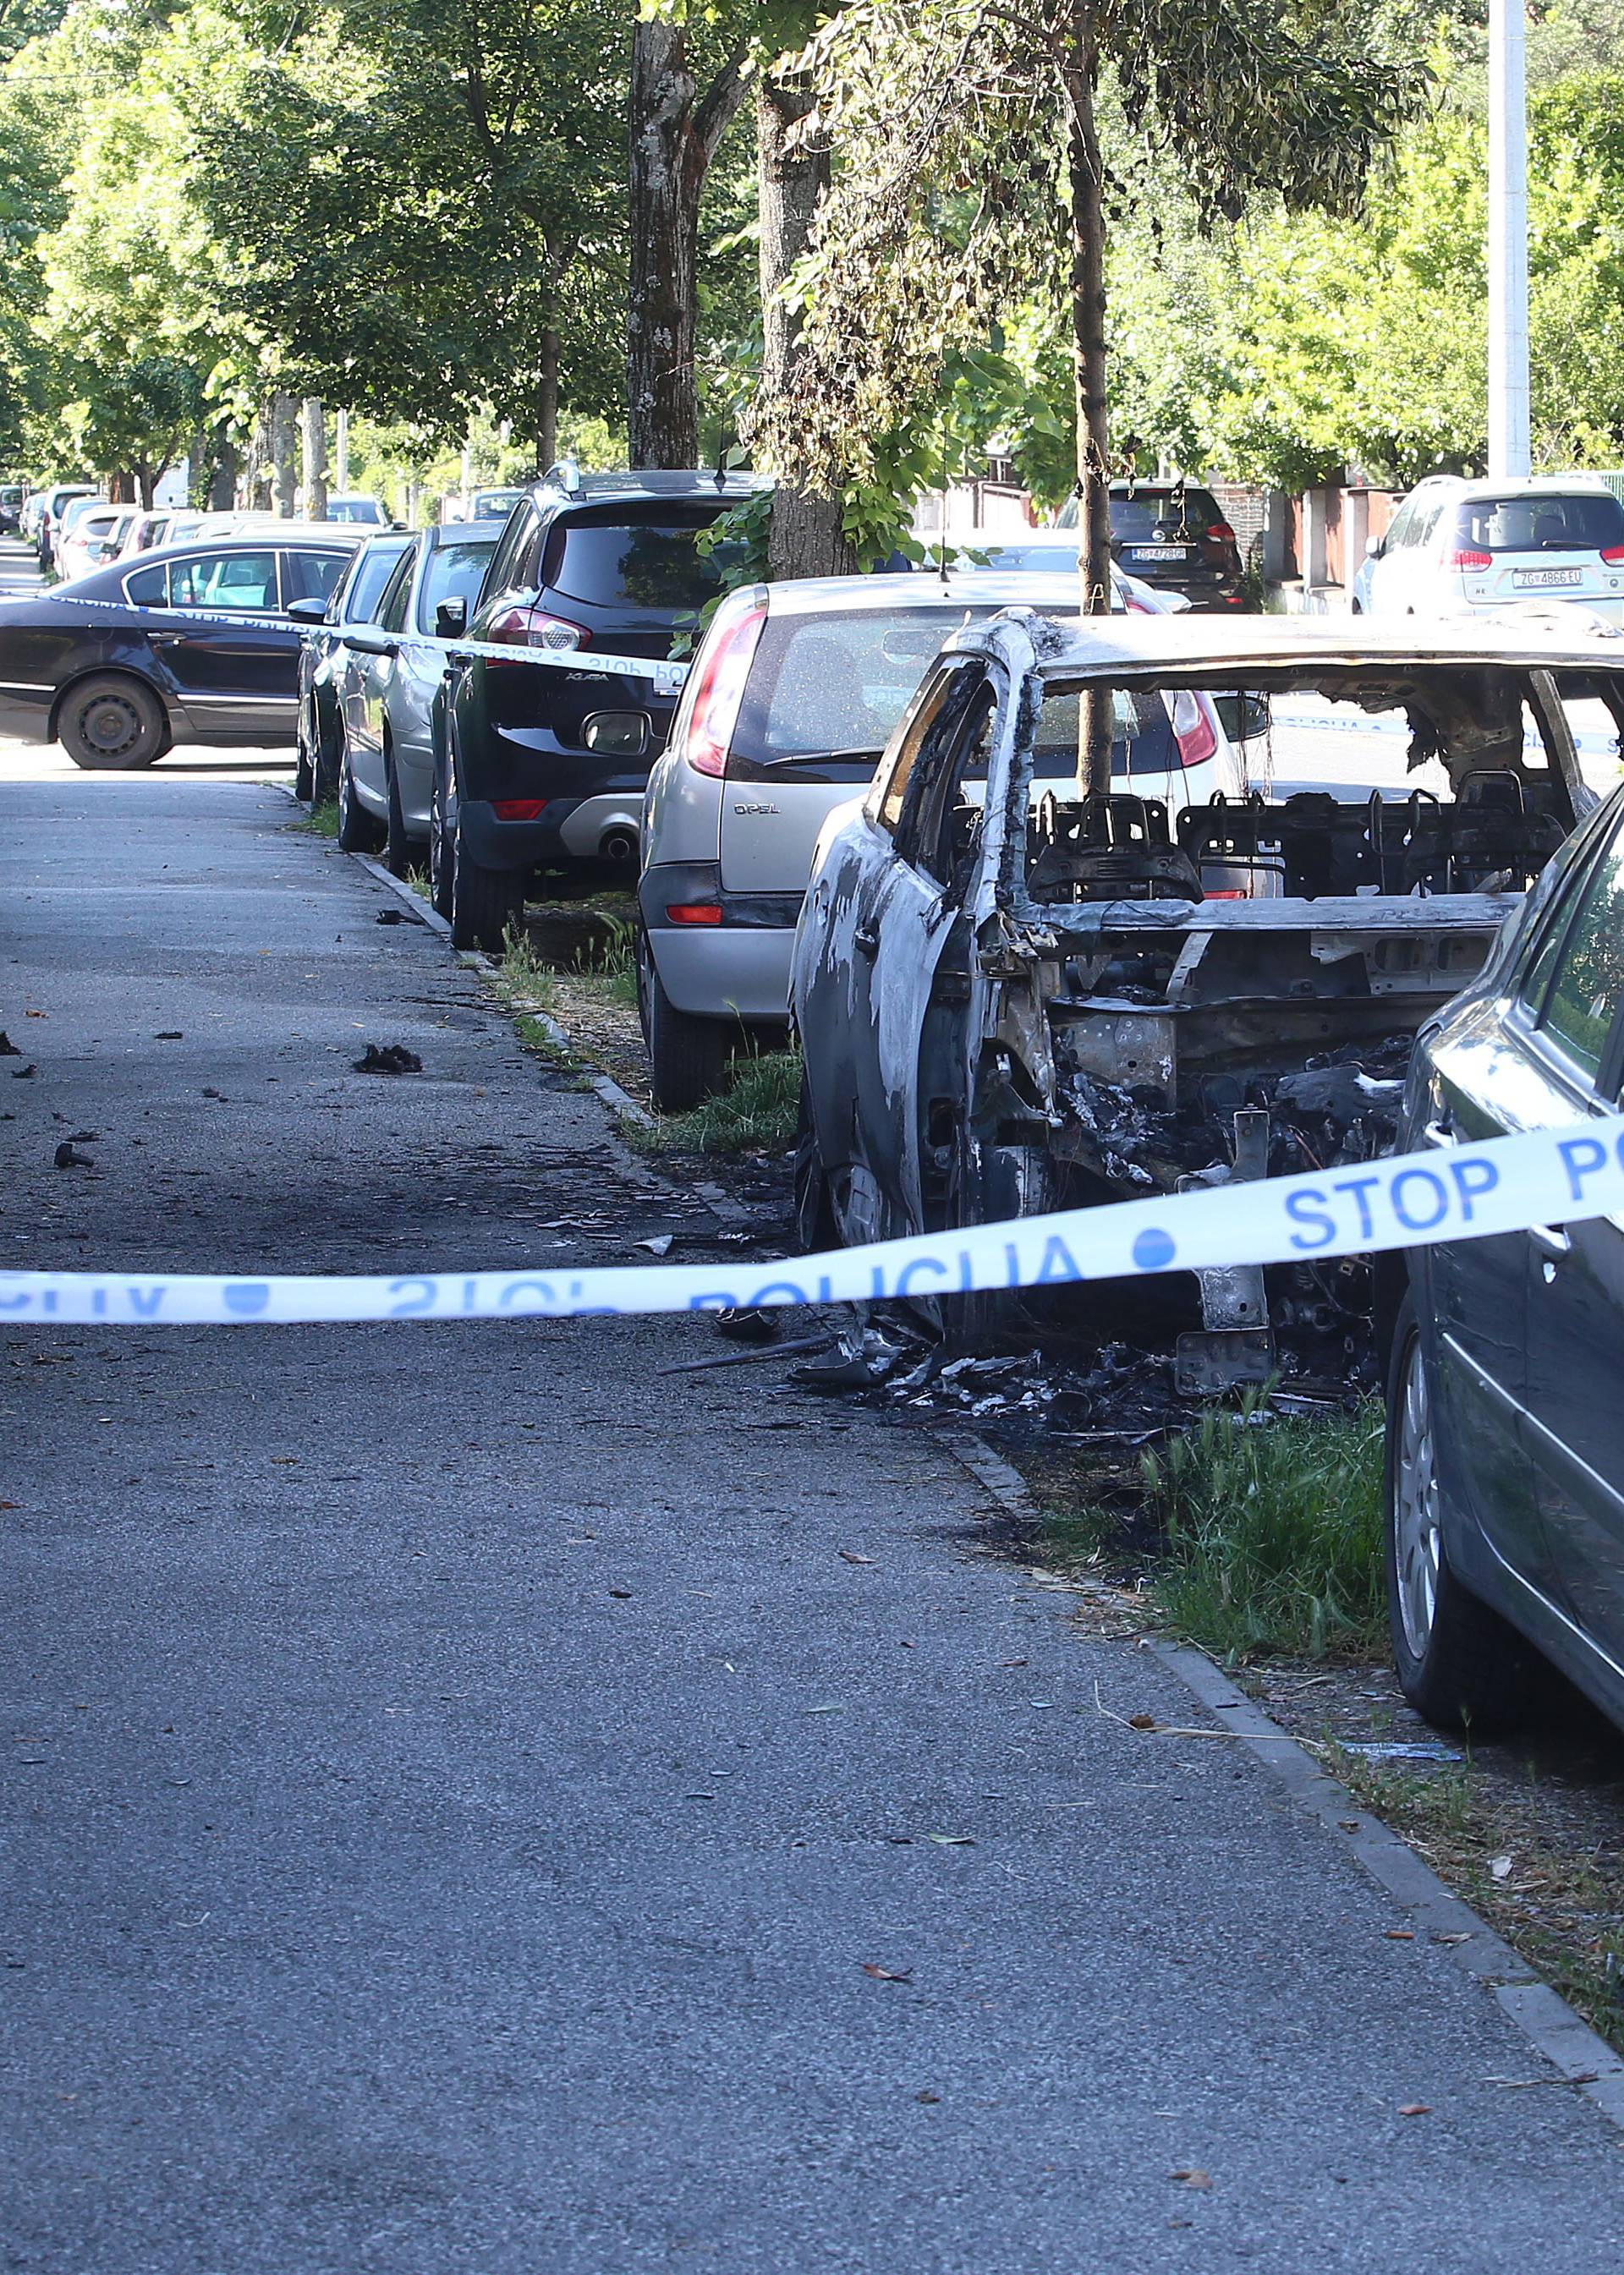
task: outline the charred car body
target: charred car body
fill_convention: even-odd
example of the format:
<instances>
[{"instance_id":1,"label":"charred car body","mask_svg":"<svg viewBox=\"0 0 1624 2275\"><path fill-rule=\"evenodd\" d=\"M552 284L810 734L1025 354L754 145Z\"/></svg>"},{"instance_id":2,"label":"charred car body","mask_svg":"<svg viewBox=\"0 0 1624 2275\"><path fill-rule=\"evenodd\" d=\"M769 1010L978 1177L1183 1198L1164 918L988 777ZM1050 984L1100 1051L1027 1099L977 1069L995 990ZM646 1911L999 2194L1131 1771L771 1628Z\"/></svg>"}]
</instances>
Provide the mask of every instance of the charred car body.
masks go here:
<instances>
[{"instance_id":1,"label":"charred car body","mask_svg":"<svg viewBox=\"0 0 1624 2275\"><path fill-rule=\"evenodd\" d=\"M1593 798L1581 779L1567 704L1600 701L1616 730L1624 715L1624 659L1589 634L1382 633L1298 619L1101 618L1057 625L1022 609L953 638L896 729L865 799L833 815L820 840L793 958L790 1002L806 1065L802 1230L852 1243L1369 1158L1389 1148L1414 1032L1479 971L1506 918ZM1128 775L1137 740L1166 734L1196 695L1289 696L1352 728L1397 711L1408 722L1411 767L1433 762L1441 790L1346 805L1322 793L1222 797L1175 814L1153 799L1078 793L1086 720L1111 720L1110 773ZM1181 1338L1179 1374L1192 1391L1265 1378L1280 1364L1275 1329L1301 1325L1344 1361L1352 1337L1369 1334L1369 1269L1341 1266L1203 1274L1201 1331Z\"/></svg>"}]
</instances>

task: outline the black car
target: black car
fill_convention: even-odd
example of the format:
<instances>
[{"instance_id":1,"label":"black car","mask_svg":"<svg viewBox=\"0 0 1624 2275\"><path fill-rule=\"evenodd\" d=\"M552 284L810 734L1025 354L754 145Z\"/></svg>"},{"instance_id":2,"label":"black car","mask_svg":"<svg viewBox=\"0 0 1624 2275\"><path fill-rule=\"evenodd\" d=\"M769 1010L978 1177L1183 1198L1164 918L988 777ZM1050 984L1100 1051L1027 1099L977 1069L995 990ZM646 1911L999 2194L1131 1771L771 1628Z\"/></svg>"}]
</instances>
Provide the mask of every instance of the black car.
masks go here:
<instances>
[{"instance_id":1,"label":"black car","mask_svg":"<svg viewBox=\"0 0 1624 2275\"><path fill-rule=\"evenodd\" d=\"M26 500L26 488L21 483L0 484L0 534L14 534L19 532L22 509Z\"/></svg>"},{"instance_id":2,"label":"black car","mask_svg":"<svg viewBox=\"0 0 1624 2275\"><path fill-rule=\"evenodd\" d=\"M368 537L351 557L316 624L304 634L298 662L296 732L297 748L296 795L320 805L336 799L343 747L342 692L348 655L347 633L353 626L372 624L389 578L413 540L409 533L390 532ZM300 607L298 617L312 613Z\"/></svg>"},{"instance_id":3,"label":"black car","mask_svg":"<svg viewBox=\"0 0 1624 2275\"><path fill-rule=\"evenodd\" d=\"M1124 571L1155 588L1183 594L1196 609L1226 613L1250 606L1236 536L1208 489L1178 481L1119 481L1109 486L1112 557ZM1062 509L1056 525L1070 530L1078 526L1076 500Z\"/></svg>"},{"instance_id":4,"label":"black car","mask_svg":"<svg viewBox=\"0 0 1624 2275\"><path fill-rule=\"evenodd\" d=\"M1624 1224L1606 1216L1420 1249L1393 1265L1386 1493L1391 1631L1404 1693L1432 1721L1486 1735L1512 1724L1539 1684L1541 1658L1553 1662L1615 1720L1624 1725L1624 1433L1614 1431L1624 1335ZM1401 1151L1451 1145L1617 1114L1624 1079L1624 791L1619 791L1567 843L1479 977L1419 1034L1399 1138Z\"/></svg>"},{"instance_id":5,"label":"black car","mask_svg":"<svg viewBox=\"0 0 1624 2275\"><path fill-rule=\"evenodd\" d=\"M633 867L643 787L667 737L684 671L670 651L725 583L725 557L699 549L702 533L757 487L749 477L658 472L580 476L536 484L509 518L449 668L435 724L429 844L435 905L449 917L459 945L496 948L522 906L527 878L537 870L600 862Z\"/></svg>"},{"instance_id":6,"label":"black car","mask_svg":"<svg viewBox=\"0 0 1624 2275\"><path fill-rule=\"evenodd\" d=\"M290 529L149 553L31 597L0 601L0 734L34 741L59 740L77 766L95 769L135 769L151 765L175 743L261 745L293 742L301 625L289 611L308 602L321 609L355 548L341 536L298 537Z\"/></svg>"}]
</instances>

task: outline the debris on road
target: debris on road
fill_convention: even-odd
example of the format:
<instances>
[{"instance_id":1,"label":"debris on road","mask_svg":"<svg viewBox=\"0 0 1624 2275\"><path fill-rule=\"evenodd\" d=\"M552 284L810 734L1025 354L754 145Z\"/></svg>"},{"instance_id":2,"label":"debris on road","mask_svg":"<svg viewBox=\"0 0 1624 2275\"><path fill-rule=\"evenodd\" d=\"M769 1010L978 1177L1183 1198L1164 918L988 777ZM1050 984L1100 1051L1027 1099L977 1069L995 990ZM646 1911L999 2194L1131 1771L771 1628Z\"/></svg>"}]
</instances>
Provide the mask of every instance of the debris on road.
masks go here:
<instances>
[{"instance_id":1,"label":"debris on road","mask_svg":"<svg viewBox=\"0 0 1624 2275\"><path fill-rule=\"evenodd\" d=\"M422 917L404 910L392 907L387 907L377 911L374 920L380 926L413 925L421 926L425 921Z\"/></svg>"},{"instance_id":2,"label":"debris on road","mask_svg":"<svg viewBox=\"0 0 1624 2275\"><path fill-rule=\"evenodd\" d=\"M7 1032L4 1030L0 1030L0 1056L19 1056L22 1054L19 1047L11 1042Z\"/></svg>"},{"instance_id":3,"label":"debris on road","mask_svg":"<svg viewBox=\"0 0 1624 2275\"><path fill-rule=\"evenodd\" d=\"M75 1168L88 1168L96 1166L92 1157L81 1152L72 1140L64 1140L56 1147L54 1158L55 1166L59 1171Z\"/></svg>"},{"instance_id":4,"label":"debris on road","mask_svg":"<svg viewBox=\"0 0 1624 2275\"><path fill-rule=\"evenodd\" d=\"M422 1062L417 1054L404 1045L393 1044L382 1047L369 1043L362 1058L353 1062L354 1070L360 1073L393 1076L422 1071Z\"/></svg>"}]
</instances>

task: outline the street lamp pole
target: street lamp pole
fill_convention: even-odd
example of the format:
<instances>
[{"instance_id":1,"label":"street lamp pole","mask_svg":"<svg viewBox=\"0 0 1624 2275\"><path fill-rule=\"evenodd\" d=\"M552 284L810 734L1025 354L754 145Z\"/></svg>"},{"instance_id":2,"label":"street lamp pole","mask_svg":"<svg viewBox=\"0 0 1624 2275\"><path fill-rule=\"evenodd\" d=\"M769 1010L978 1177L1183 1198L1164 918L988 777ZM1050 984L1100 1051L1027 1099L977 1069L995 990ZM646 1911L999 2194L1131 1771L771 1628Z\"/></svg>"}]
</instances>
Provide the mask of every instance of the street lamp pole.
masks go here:
<instances>
[{"instance_id":1,"label":"street lamp pole","mask_svg":"<svg viewBox=\"0 0 1624 2275\"><path fill-rule=\"evenodd\" d=\"M1530 472L1527 253L1525 0L1491 0L1489 70L1488 344L1488 472L1493 480L1526 476Z\"/></svg>"}]
</instances>

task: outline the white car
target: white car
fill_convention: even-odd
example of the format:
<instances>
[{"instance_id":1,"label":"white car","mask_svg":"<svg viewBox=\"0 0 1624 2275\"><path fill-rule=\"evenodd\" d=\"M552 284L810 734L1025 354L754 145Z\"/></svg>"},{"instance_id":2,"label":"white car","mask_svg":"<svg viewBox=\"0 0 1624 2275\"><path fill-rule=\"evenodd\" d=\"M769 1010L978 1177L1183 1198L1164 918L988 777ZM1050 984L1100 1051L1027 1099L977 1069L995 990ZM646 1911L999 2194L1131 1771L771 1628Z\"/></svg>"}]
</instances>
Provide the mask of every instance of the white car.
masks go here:
<instances>
[{"instance_id":1,"label":"white car","mask_svg":"<svg viewBox=\"0 0 1624 2275\"><path fill-rule=\"evenodd\" d=\"M82 511L72 510L64 516L55 558L58 577L62 582L72 581L119 556L125 533L138 514L138 508L126 504L90 504Z\"/></svg>"},{"instance_id":2,"label":"white car","mask_svg":"<svg viewBox=\"0 0 1624 2275\"><path fill-rule=\"evenodd\" d=\"M1371 540L1354 582L1355 614L1437 617L1555 601L1579 604L1613 625L1624 624L1624 503L1598 478L1581 475L1492 481L1439 475L1426 479L1408 495L1385 535Z\"/></svg>"},{"instance_id":3,"label":"white car","mask_svg":"<svg viewBox=\"0 0 1624 2275\"><path fill-rule=\"evenodd\" d=\"M720 608L692 661L666 750L652 769L643 812L638 941L639 1006L658 1104L681 1111L722 1085L730 1054L750 1032L785 1028L791 949L815 846L828 814L862 792L942 641L961 627L1019 604L1061 618L1077 614L1076 568L1069 576L1010 572L918 573L789 581L736 590ZM1206 697L1172 698L1166 716L1117 729L1121 764L1114 787L1178 809L1243 787L1235 751ZM1116 608L1166 614L1162 597L1116 572Z\"/></svg>"}]
</instances>

